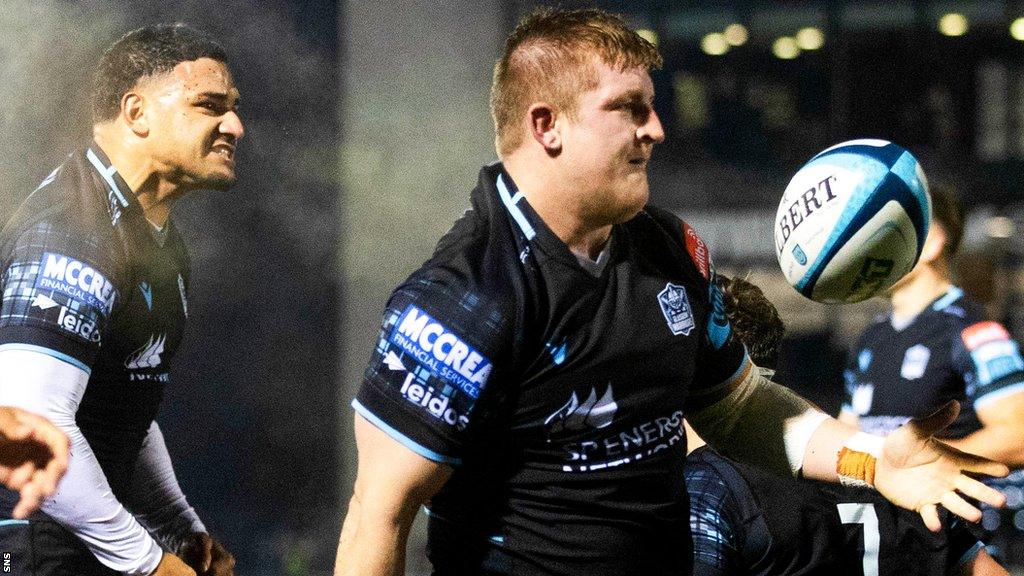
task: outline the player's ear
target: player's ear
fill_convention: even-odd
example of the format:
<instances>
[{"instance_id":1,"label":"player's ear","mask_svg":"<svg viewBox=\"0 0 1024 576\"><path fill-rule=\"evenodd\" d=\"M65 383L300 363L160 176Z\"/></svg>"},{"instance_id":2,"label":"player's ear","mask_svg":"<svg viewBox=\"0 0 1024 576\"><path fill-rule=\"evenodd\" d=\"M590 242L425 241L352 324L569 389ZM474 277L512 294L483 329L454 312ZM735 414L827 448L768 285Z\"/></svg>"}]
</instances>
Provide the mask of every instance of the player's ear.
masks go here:
<instances>
[{"instance_id":1,"label":"player's ear","mask_svg":"<svg viewBox=\"0 0 1024 576\"><path fill-rule=\"evenodd\" d=\"M947 235L941 226L934 223L930 225L920 259L921 262L932 263L942 256L947 240Z\"/></svg>"},{"instance_id":2,"label":"player's ear","mask_svg":"<svg viewBox=\"0 0 1024 576\"><path fill-rule=\"evenodd\" d=\"M529 107L526 114L531 137L545 148L549 155L556 155L561 152L562 142L560 131L561 127L557 108L545 102L536 102Z\"/></svg>"},{"instance_id":3,"label":"player's ear","mask_svg":"<svg viewBox=\"0 0 1024 576\"><path fill-rule=\"evenodd\" d=\"M120 117L125 123L137 136L143 137L149 134L148 118L146 115L146 99L142 94L133 91L129 91L122 96L120 104Z\"/></svg>"}]
</instances>

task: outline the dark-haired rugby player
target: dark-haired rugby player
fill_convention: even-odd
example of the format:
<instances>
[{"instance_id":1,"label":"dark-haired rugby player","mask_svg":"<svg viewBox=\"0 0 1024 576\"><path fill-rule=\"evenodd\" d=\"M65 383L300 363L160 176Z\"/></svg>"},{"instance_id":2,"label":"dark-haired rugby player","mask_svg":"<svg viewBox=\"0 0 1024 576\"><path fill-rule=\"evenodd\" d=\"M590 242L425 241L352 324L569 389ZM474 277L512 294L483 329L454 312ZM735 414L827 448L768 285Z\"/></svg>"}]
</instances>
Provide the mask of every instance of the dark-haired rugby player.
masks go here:
<instances>
[{"instance_id":1,"label":"dark-haired rugby player","mask_svg":"<svg viewBox=\"0 0 1024 576\"><path fill-rule=\"evenodd\" d=\"M244 131L236 109L238 97L222 47L193 29L180 24L151 26L128 33L109 48L96 69L93 103L93 141L67 158L24 202L0 233L2 301L0 305L0 402L34 411L49 418L71 438L72 450L68 471L57 492L26 522L0 522L0 548L5 554L5 569L34 576L119 574L146 575L231 574L234 558L209 536L179 487L159 428L154 419L169 378L169 364L181 340L188 311L189 262L182 241L169 216L174 202L188 191L205 188L226 189L235 179L234 150Z\"/></svg>"}]
</instances>

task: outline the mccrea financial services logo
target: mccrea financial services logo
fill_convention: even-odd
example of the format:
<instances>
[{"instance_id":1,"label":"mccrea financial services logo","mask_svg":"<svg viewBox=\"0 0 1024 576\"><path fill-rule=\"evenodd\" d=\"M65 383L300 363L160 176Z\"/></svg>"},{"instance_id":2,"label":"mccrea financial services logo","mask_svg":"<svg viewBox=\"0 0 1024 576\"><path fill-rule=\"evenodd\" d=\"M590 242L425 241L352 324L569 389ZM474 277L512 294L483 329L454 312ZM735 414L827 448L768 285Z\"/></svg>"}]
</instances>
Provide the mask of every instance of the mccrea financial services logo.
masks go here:
<instances>
[{"instance_id":1,"label":"mccrea financial services logo","mask_svg":"<svg viewBox=\"0 0 1024 576\"><path fill-rule=\"evenodd\" d=\"M35 283L36 290L50 290L61 293L98 311L105 316L109 316L118 293L113 285L99 272L90 266L67 256L46 252L40 262L40 273Z\"/></svg>"},{"instance_id":2,"label":"mccrea financial services logo","mask_svg":"<svg viewBox=\"0 0 1024 576\"><path fill-rule=\"evenodd\" d=\"M471 398L477 399L492 370L491 362L443 325L415 306L409 305L402 314L390 336L389 340L440 379L451 384Z\"/></svg>"}]
</instances>

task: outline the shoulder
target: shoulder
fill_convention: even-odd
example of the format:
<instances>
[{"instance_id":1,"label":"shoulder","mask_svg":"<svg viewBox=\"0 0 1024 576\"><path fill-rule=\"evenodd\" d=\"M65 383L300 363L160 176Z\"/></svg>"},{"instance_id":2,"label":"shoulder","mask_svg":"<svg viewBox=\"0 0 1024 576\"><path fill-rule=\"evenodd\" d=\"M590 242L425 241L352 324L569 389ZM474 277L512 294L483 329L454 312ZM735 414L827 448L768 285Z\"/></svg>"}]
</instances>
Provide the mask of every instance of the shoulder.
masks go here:
<instances>
[{"instance_id":1,"label":"shoulder","mask_svg":"<svg viewBox=\"0 0 1024 576\"><path fill-rule=\"evenodd\" d=\"M52 171L18 207L4 226L0 236L5 253L9 253L12 244L21 236L27 233L43 230L58 236L62 234L74 236L93 236L94 244L111 235L103 232L109 232L109 221L96 202L90 200L92 182L84 168L83 162L77 153L71 155L60 165Z\"/></svg>"},{"instance_id":2,"label":"shoulder","mask_svg":"<svg viewBox=\"0 0 1024 576\"><path fill-rule=\"evenodd\" d=\"M664 249L675 255L698 273L706 281L710 281L714 275L714 265L712 261L709 246L694 227L671 212L653 205L647 205L638 215L626 223L625 227L647 247Z\"/></svg>"}]
</instances>

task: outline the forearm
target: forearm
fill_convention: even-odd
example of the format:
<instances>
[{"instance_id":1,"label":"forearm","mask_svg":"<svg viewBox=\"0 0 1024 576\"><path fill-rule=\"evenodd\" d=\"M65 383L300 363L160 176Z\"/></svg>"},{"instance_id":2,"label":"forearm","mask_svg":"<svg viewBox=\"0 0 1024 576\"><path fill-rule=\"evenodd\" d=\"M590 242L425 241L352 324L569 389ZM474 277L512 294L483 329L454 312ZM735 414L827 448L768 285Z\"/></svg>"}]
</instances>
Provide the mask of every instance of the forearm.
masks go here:
<instances>
[{"instance_id":1,"label":"forearm","mask_svg":"<svg viewBox=\"0 0 1024 576\"><path fill-rule=\"evenodd\" d=\"M89 445L77 427L72 429L58 425L71 438L72 454L67 473L54 496L43 503L42 510L82 540L96 558L107 567L132 575L149 575L155 570L162 556L162 550L157 543L137 521L114 497Z\"/></svg>"},{"instance_id":2,"label":"forearm","mask_svg":"<svg viewBox=\"0 0 1024 576\"><path fill-rule=\"evenodd\" d=\"M102 563L111 568L130 574L150 574L159 563L162 553L160 547L116 499L92 450L76 423L75 415L88 381L88 373L44 354L19 350L0 351L0 404L15 406L45 417L66 434L71 443L71 454L67 472L54 495L43 503L42 510L76 535Z\"/></svg>"},{"instance_id":3,"label":"forearm","mask_svg":"<svg viewBox=\"0 0 1024 576\"><path fill-rule=\"evenodd\" d=\"M714 404L687 416L692 426L708 443L729 457L780 473L796 474L805 464L805 459L809 456L816 471L824 445L811 442L824 421L835 422L808 402L787 389L760 376L756 369L749 371L728 395Z\"/></svg>"},{"instance_id":4,"label":"forearm","mask_svg":"<svg viewBox=\"0 0 1024 576\"><path fill-rule=\"evenodd\" d=\"M415 511L398 518L389 518L374 514L370 514L361 506L358 498L354 495L350 502L348 511L342 527L335 567L335 576L402 576L405 572L405 552L407 540Z\"/></svg>"},{"instance_id":5,"label":"forearm","mask_svg":"<svg viewBox=\"0 0 1024 576\"><path fill-rule=\"evenodd\" d=\"M143 443L132 477L132 484L125 500L126 506L146 529L156 538L165 549L176 552L191 533L207 531L196 512L189 504L176 478L173 467L163 436L157 423L153 421Z\"/></svg>"}]
</instances>

